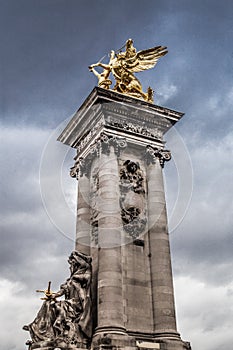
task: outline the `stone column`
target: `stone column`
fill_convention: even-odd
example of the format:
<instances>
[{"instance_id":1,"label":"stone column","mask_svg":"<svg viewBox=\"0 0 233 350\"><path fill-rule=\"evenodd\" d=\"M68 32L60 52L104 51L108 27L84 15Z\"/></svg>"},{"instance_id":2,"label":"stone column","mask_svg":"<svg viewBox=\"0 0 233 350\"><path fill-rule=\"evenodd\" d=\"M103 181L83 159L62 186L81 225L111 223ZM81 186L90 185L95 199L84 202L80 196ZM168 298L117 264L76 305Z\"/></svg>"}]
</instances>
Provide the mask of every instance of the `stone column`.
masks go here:
<instances>
[{"instance_id":1,"label":"stone column","mask_svg":"<svg viewBox=\"0 0 233 350\"><path fill-rule=\"evenodd\" d=\"M154 157L153 161L149 162L147 169L148 197L148 215L149 233L150 255L152 293L152 297L154 320L154 332L156 337L172 337L179 338L176 328L176 323L174 299L172 276L170 250L167 221L166 207L164 189L161 159Z\"/></svg>"},{"instance_id":2,"label":"stone column","mask_svg":"<svg viewBox=\"0 0 233 350\"><path fill-rule=\"evenodd\" d=\"M102 151L100 156L99 171L99 184L98 209L99 213L98 218L99 242L99 258L98 281L98 319L96 332L111 331L124 331L123 312L122 281L121 250L121 220L119 200L119 188L118 165L117 157L114 151L114 147L110 146L109 152L106 154Z\"/></svg>"},{"instance_id":3,"label":"stone column","mask_svg":"<svg viewBox=\"0 0 233 350\"><path fill-rule=\"evenodd\" d=\"M85 175L79 176L78 185L77 215L76 236L76 240L75 249L90 256L90 179Z\"/></svg>"}]
</instances>

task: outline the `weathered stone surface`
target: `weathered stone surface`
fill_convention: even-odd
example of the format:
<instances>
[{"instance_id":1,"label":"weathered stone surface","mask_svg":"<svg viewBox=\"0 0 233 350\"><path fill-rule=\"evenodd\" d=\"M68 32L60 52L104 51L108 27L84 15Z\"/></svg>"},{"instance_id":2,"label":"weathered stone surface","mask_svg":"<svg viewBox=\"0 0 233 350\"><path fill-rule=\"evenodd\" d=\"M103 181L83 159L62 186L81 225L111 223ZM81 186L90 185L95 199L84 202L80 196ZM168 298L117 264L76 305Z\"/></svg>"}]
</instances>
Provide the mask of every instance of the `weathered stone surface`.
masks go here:
<instances>
[{"instance_id":1,"label":"weathered stone surface","mask_svg":"<svg viewBox=\"0 0 233 350\"><path fill-rule=\"evenodd\" d=\"M170 129L184 114L162 107L158 106L114 92L96 87L75 114L59 137L58 140L70 146L78 149L78 153L83 153L93 141L98 134L106 128L114 130L116 135L127 135L128 139L132 140L137 143L139 141L145 142L145 140L150 140L150 145L155 146L163 144L162 138L164 133Z\"/></svg>"},{"instance_id":2,"label":"weathered stone surface","mask_svg":"<svg viewBox=\"0 0 233 350\"><path fill-rule=\"evenodd\" d=\"M71 170L71 175L79 179L79 187L77 219L77 246L89 252L93 259L93 279L92 284L94 332L92 343L92 349L119 350L153 349L174 350L190 349L188 344L182 341L176 327L176 321L167 218L162 169L171 156L169 151L164 149L163 136L184 114L100 88L95 88L74 116L57 140L77 149L74 166ZM90 247L84 246L84 242L89 242Z\"/></svg>"}]
</instances>

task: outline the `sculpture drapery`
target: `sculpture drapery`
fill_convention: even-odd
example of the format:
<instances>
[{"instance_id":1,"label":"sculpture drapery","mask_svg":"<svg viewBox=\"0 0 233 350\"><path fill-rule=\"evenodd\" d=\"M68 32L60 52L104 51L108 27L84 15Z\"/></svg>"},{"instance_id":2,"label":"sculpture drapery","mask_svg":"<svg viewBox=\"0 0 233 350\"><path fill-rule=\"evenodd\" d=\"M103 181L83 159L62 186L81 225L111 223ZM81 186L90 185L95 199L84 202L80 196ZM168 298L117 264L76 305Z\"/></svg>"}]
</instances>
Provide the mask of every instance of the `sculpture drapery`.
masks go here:
<instances>
[{"instance_id":1,"label":"sculpture drapery","mask_svg":"<svg viewBox=\"0 0 233 350\"><path fill-rule=\"evenodd\" d=\"M52 343L54 347L65 348L81 345L85 347L92 335L91 299L90 291L91 277L91 257L73 250L68 260L70 267L70 277L60 286L60 290L54 294L50 290L50 283L48 290L44 291L45 295L44 302L35 319L32 323L23 327L24 329L29 331L32 341L28 341L29 348L33 346L33 350L38 347L45 346ZM57 297L65 296L65 299L58 301Z\"/></svg>"},{"instance_id":2,"label":"sculpture drapery","mask_svg":"<svg viewBox=\"0 0 233 350\"><path fill-rule=\"evenodd\" d=\"M166 47L160 46L137 52L135 47L133 45L133 39L127 39L125 46L125 52L116 53L113 49L110 54L110 59L108 65L101 62L89 66L90 71L96 75L98 79L98 86L109 90L112 83L110 79L111 72L115 80L115 85L112 90L134 97L144 99L145 101L153 103L153 91L151 87L148 87L147 92L143 92L141 82L135 77L134 73L149 69L154 67L160 57L164 56L168 52ZM100 73L94 68L99 66L104 70Z\"/></svg>"}]
</instances>

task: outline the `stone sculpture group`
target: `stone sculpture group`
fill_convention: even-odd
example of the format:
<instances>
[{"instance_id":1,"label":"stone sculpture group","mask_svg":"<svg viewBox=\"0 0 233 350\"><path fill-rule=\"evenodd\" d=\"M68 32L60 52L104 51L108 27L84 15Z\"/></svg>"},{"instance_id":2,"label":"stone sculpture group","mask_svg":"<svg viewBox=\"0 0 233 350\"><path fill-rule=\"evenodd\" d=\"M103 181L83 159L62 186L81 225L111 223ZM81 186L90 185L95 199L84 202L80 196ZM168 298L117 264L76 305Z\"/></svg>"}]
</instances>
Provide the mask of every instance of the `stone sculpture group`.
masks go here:
<instances>
[{"instance_id":1,"label":"stone sculpture group","mask_svg":"<svg viewBox=\"0 0 233 350\"><path fill-rule=\"evenodd\" d=\"M90 289L92 269L91 264L91 257L77 251L73 251L68 260L70 267L70 277L60 286L60 290L55 293L49 291L45 291L45 296L42 306L33 322L22 328L30 332L31 339L27 343L29 350L40 348L49 348L70 349L80 347L86 348L91 337L92 333L91 300L91 294ZM57 297L64 296L64 300L57 301Z\"/></svg>"}]
</instances>

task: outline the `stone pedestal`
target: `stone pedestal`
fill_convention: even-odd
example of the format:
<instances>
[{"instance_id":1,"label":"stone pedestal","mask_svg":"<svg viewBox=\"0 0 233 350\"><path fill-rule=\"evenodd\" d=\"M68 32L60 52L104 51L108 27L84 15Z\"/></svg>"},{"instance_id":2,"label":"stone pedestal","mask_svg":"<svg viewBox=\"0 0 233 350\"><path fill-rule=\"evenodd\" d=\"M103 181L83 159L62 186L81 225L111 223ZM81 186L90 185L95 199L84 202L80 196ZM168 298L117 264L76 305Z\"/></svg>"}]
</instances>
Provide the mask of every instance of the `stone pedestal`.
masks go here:
<instances>
[{"instance_id":1,"label":"stone pedestal","mask_svg":"<svg viewBox=\"0 0 233 350\"><path fill-rule=\"evenodd\" d=\"M95 88L71 120L57 140L78 150L74 165L71 170L71 176L78 178L78 195L76 249L92 256L93 275L92 288L94 326L92 340L92 349L159 349L174 350L191 349L189 343L182 341L176 327L176 321L170 252L162 169L171 156L169 151L164 148L165 144L163 136L184 114L105 89Z\"/></svg>"}]
</instances>

